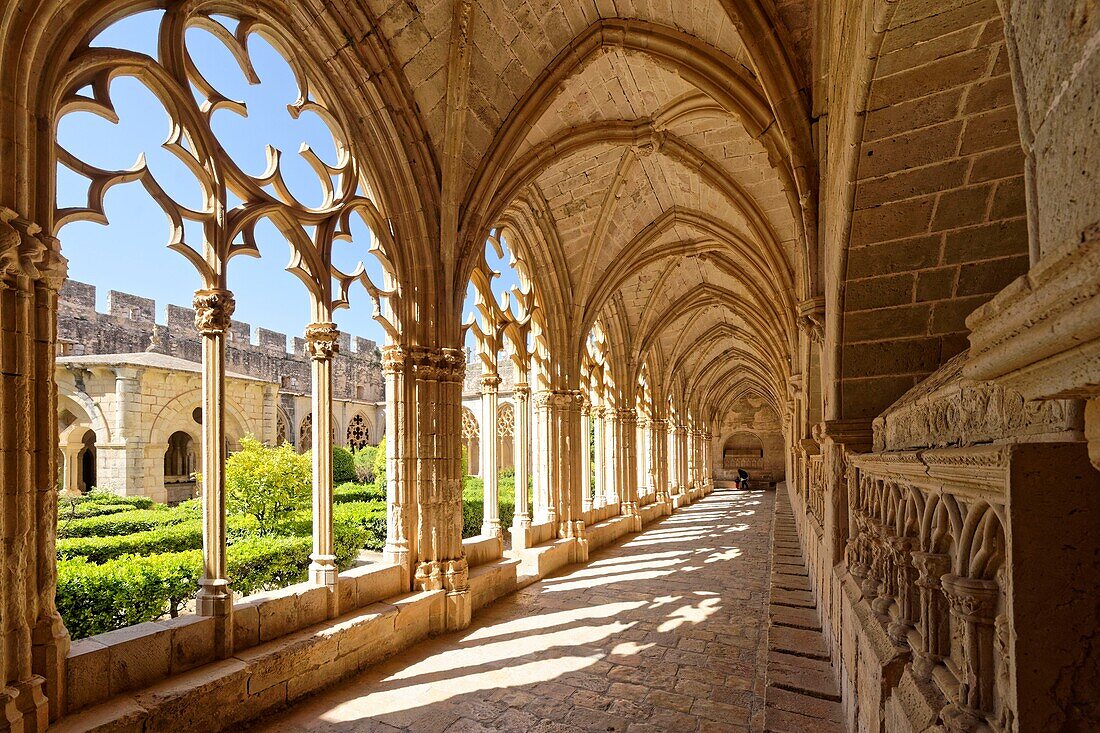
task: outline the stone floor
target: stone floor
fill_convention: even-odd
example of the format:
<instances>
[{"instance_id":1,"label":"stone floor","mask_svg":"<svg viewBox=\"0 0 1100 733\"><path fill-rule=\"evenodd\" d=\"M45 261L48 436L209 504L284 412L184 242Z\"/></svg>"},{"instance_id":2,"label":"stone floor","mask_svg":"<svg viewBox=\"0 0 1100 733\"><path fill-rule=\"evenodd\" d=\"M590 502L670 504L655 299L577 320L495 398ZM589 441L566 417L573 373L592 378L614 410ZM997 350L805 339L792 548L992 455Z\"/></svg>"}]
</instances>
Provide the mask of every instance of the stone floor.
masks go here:
<instances>
[{"instance_id":1,"label":"stone floor","mask_svg":"<svg viewBox=\"0 0 1100 733\"><path fill-rule=\"evenodd\" d=\"M769 607L767 681L765 692L765 730L769 733L840 733L844 730L841 699L822 632L807 571L802 558L798 537L787 492L781 489L776 495L772 550L770 603Z\"/></svg>"},{"instance_id":2,"label":"stone floor","mask_svg":"<svg viewBox=\"0 0 1100 733\"><path fill-rule=\"evenodd\" d=\"M763 730L771 542L775 492L755 491L720 491L616 545L593 553L590 563L538 582L482 611L469 629L425 642L362 675L255 726L254 731L516 731L544 733L574 731L643 733L664 731L735 732Z\"/></svg>"}]
</instances>

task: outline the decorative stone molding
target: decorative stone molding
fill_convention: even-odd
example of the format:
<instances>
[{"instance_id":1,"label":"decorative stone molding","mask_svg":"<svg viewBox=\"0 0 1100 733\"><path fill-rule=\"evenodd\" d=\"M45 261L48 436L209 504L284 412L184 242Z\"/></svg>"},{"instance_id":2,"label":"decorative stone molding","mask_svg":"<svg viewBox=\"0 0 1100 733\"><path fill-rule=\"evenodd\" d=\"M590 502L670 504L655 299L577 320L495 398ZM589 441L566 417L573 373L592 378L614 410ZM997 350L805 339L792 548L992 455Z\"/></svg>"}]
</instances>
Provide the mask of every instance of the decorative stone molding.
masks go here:
<instances>
[{"instance_id":1,"label":"decorative stone molding","mask_svg":"<svg viewBox=\"0 0 1100 733\"><path fill-rule=\"evenodd\" d=\"M305 336L310 357L314 360L331 360L340 350L339 340L340 332L337 328L335 323L329 322L311 324L306 327Z\"/></svg>"},{"instance_id":2,"label":"decorative stone molding","mask_svg":"<svg viewBox=\"0 0 1100 733\"><path fill-rule=\"evenodd\" d=\"M964 371L970 380L995 380L1028 399L1087 398L1100 395L1100 224L1083 232L1081 240L1051 252L1037 261L1025 276L1019 278L967 318L967 325L971 330L971 357Z\"/></svg>"},{"instance_id":3,"label":"decorative stone molding","mask_svg":"<svg viewBox=\"0 0 1100 733\"><path fill-rule=\"evenodd\" d=\"M207 289L196 291L193 301L193 306L195 310L195 326L201 335L223 335L230 330L232 322L232 316L235 310L235 300L232 292L222 289Z\"/></svg>"},{"instance_id":4,"label":"decorative stone molding","mask_svg":"<svg viewBox=\"0 0 1100 733\"><path fill-rule=\"evenodd\" d=\"M1055 436L1081 432L1083 425L1081 408L1068 400L1026 402L1020 393L993 382L976 382L964 376L969 352L963 352L952 359L939 370L903 396L885 414L874 421L874 451L893 451L973 445L1008 438L1017 439L1030 436Z\"/></svg>"},{"instance_id":5,"label":"decorative stone molding","mask_svg":"<svg viewBox=\"0 0 1100 733\"><path fill-rule=\"evenodd\" d=\"M405 361L411 369L413 376L417 379L425 381L455 382L462 383L465 374L466 362L463 350L445 347L440 348L417 346L405 347Z\"/></svg>"},{"instance_id":6,"label":"decorative stone molding","mask_svg":"<svg viewBox=\"0 0 1100 733\"><path fill-rule=\"evenodd\" d=\"M819 344L824 343L825 311L825 299L823 295L800 302L798 308L797 323L800 329L809 336L812 342Z\"/></svg>"},{"instance_id":7,"label":"decorative stone molding","mask_svg":"<svg viewBox=\"0 0 1100 733\"><path fill-rule=\"evenodd\" d=\"M481 388L483 393L490 392L497 392L503 380L498 376L494 374L495 375L485 375L481 377L480 382Z\"/></svg>"}]
</instances>

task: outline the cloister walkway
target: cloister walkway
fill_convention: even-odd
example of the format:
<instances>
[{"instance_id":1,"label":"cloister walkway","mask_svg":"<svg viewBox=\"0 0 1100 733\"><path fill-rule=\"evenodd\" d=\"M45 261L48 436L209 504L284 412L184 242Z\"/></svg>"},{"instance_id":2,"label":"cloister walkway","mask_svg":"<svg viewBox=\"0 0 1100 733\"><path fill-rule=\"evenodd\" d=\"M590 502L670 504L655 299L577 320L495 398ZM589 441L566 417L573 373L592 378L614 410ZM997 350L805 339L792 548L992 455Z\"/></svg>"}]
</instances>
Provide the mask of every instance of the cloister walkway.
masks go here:
<instances>
[{"instance_id":1,"label":"cloister walkway","mask_svg":"<svg viewBox=\"0 0 1100 733\"><path fill-rule=\"evenodd\" d=\"M467 630L429 640L351 680L256 726L255 731L457 732L462 731L607 731L641 733L662 731L735 732L762 729L770 548L775 493L754 490L717 492L620 543L593 553L590 562L533 584L481 611Z\"/></svg>"}]
</instances>

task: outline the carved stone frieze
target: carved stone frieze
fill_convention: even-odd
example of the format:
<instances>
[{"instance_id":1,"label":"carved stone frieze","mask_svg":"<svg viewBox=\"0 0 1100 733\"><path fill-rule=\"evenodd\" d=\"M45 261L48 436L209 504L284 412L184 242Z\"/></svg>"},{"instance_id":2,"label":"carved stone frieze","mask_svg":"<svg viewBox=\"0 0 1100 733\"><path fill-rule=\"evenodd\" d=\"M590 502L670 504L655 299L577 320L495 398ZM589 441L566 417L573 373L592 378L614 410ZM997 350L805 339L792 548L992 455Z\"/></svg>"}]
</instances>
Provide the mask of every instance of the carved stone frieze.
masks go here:
<instances>
[{"instance_id":1,"label":"carved stone frieze","mask_svg":"<svg viewBox=\"0 0 1100 733\"><path fill-rule=\"evenodd\" d=\"M1068 400L1026 402L1019 393L992 382L976 382L963 375L969 353L963 352L900 399L874 422L874 451L893 451L973 445L1029 436L1054 435L1081 431L1083 420L1080 408Z\"/></svg>"}]
</instances>

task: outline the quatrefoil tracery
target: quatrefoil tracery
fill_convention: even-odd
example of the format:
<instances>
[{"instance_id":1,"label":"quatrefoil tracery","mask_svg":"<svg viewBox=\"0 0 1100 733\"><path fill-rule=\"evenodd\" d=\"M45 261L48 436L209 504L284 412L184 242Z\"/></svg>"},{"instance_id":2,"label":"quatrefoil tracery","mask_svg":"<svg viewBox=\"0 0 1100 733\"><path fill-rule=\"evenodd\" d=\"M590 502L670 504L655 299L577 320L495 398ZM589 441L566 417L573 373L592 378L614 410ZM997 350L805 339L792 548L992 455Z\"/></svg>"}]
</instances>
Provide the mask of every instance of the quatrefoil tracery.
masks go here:
<instances>
[{"instance_id":1,"label":"quatrefoil tracery","mask_svg":"<svg viewBox=\"0 0 1100 733\"><path fill-rule=\"evenodd\" d=\"M370 194L354 155L344 120L288 40L279 30L253 17L239 17L233 30L212 16L190 7L179 6L165 11L160 21L157 58L137 51L86 45L75 54L63 80L57 118L76 112L92 113L116 125L121 122L110 94L113 80L128 77L140 83L156 98L169 119L169 133L161 146L184 165L200 186L202 205L193 209L179 203L158 182L142 153L129 168L111 169L92 166L57 144L58 163L89 180L87 199L83 206L60 208L55 216L55 232L74 220L107 224L105 197L113 186L139 182L170 221L169 248L183 255L198 270L205 287L225 287L227 263L238 254L259 257L255 228L265 219L273 223L289 243L292 255L286 269L304 282L322 313L349 306L349 291L359 282L374 305L374 315L392 339L400 328L383 302L398 295L389 226ZM247 119L247 104L227 97L199 71L185 37L192 28L208 33L228 50L248 85L260 84L249 50L250 38L261 37L280 55L290 69L297 88L296 99L285 108L293 121L310 112L320 119L332 139L336 160L327 163L305 142L296 152L314 173L322 192L320 205L308 206L295 196L283 175L283 152L267 144L265 170L254 176L246 172L224 147L211 122L220 109ZM385 283L372 282L362 261L346 272L333 265L333 243L350 240L353 216L359 216L371 233L368 253L380 262ZM203 242L188 241L185 221L200 225Z\"/></svg>"}]
</instances>

